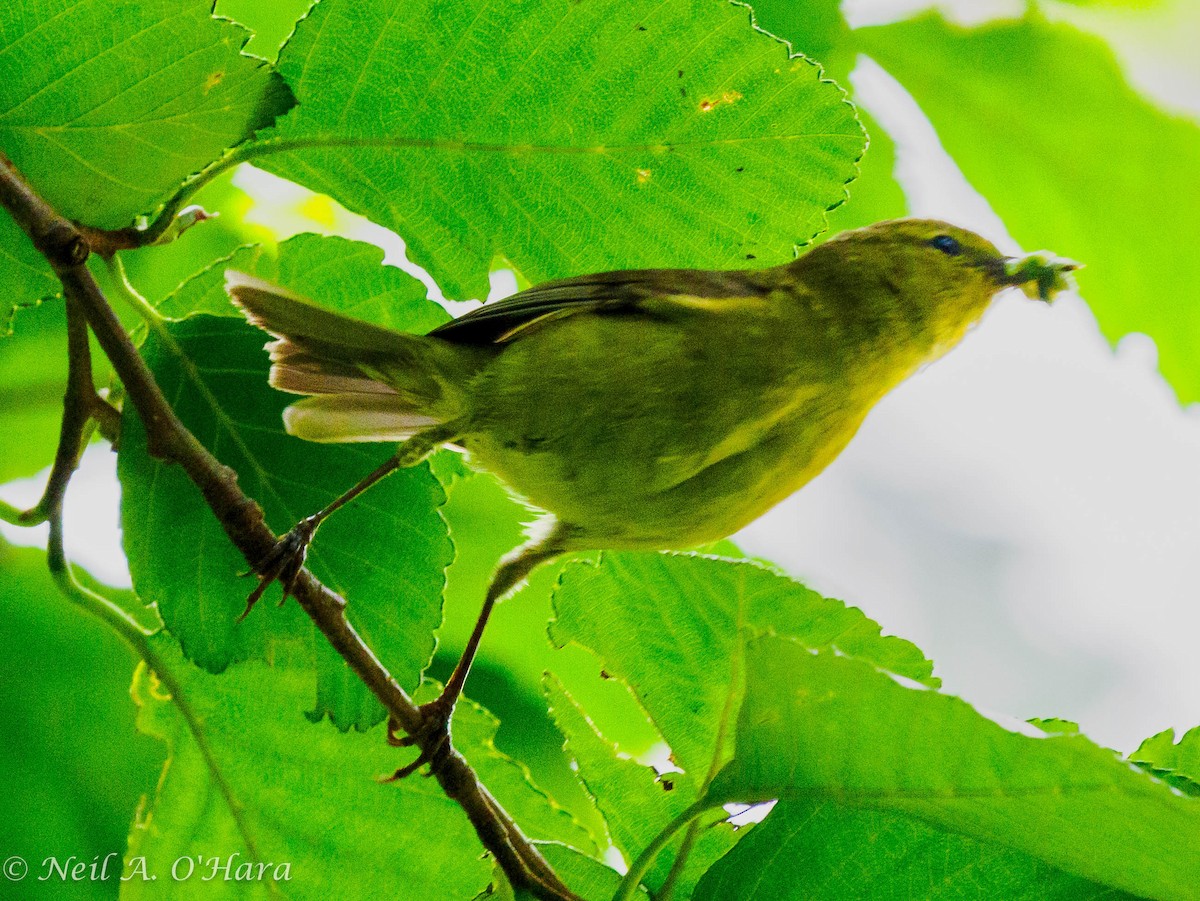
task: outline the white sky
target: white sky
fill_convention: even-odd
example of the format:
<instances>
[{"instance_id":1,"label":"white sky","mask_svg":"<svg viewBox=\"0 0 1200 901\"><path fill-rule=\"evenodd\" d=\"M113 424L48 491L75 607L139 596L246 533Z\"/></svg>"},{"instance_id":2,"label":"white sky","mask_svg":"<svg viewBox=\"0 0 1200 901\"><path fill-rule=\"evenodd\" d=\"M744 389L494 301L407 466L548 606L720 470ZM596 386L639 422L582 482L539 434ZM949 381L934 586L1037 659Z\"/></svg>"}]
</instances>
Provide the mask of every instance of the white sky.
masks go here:
<instances>
[{"instance_id":1,"label":"white sky","mask_svg":"<svg viewBox=\"0 0 1200 901\"><path fill-rule=\"evenodd\" d=\"M896 390L873 412L855 440L823 476L736 537L746 551L774 560L819 590L860 607L888 631L912 639L933 659L949 690L980 706L1020 717L1055 716L1081 721L1085 731L1101 742L1127 751L1156 730L1200 724L1200 664L1193 650L1199 622L1200 413L1181 410L1154 369L1154 344L1143 336L1128 337L1113 354L1081 299L1065 295L1050 309L1015 294L1003 297L958 349ZM943 152L930 125L896 81L867 59L852 76L859 99L898 140L898 171L914 214L949 218L1016 250L1003 225ZM69 495L67 537L72 558L113 584L128 584L116 540L117 490L111 452L91 449ZM1200 112L1200 76L1171 63L1172 53L1149 53L1150 30L1126 29L1120 51L1136 83L1175 107ZM327 230L298 212L308 192L246 167L237 182L258 201L257 215L285 231ZM335 211L332 230L385 247L389 261L414 271L437 294L431 278L404 262L402 242L392 233ZM846 10L858 25L925 3L852 0ZM14 503L35 501L41 479L3 486L0 495ZM954 4L967 19L1023 6L1001 2ZM44 532L0 526L6 540L45 545ZM513 291L511 273L493 279L493 297ZM1119 29L1101 14L1087 23L1099 31Z\"/></svg>"}]
</instances>

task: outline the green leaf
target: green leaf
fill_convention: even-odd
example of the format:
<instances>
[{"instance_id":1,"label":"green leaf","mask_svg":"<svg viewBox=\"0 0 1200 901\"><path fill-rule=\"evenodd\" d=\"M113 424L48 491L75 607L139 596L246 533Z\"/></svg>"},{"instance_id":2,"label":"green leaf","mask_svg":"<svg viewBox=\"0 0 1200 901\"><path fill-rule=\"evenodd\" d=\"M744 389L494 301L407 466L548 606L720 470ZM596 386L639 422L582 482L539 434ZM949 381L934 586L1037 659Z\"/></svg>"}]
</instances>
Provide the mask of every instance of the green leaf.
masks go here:
<instances>
[{"instance_id":1,"label":"green leaf","mask_svg":"<svg viewBox=\"0 0 1200 901\"><path fill-rule=\"evenodd\" d=\"M0 299L0 335L6 336L12 327L12 320L21 308L35 304L41 300L58 295L61 290L61 285L44 258L37 252L29 238L5 212L0 212Z\"/></svg>"},{"instance_id":2,"label":"green leaf","mask_svg":"<svg viewBox=\"0 0 1200 901\"><path fill-rule=\"evenodd\" d=\"M1149 764L1159 769L1168 770L1178 773L1200 783L1200 726L1188 731L1175 743L1173 730L1166 730L1145 740L1130 757L1133 762Z\"/></svg>"},{"instance_id":3,"label":"green leaf","mask_svg":"<svg viewBox=\"0 0 1200 901\"><path fill-rule=\"evenodd\" d=\"M263 333L238 320L197 316L153 330L142 351L157 380L183 421L201 441L238 474L240 486L263 506L268 523L279 533L328 503L389 457L392 445L317 445L285 435L279 416L290 398L267 387ZM268 634L308 632L307 621L293 604L281 611L264 602L245 622L236 623L252 583L235 576L247 567L183 472L147 455L145 430L127 406L118 469L123 486L122 522L133 581L141 597L158 604L164 620L191 659L213 672L261 652ZM439 623L443 572L453 553L438 508L445 495L425 465L395 474L325 523L313 543L307 562L317 576L349 600L348 617L404 687L414 688L433 650L433 632ZM339 726L365 728L382 718L382 710L320 640L318 646L323 672L316 715L329 714Z\"/></svg>"},{"instance_id":4,"label":"green leaf","mask_svg":"<svg viewBox=\"0 0 1200 901\"><path fill-rule=\"evenodd\" d=\"M616 267L691 266L710 268L783 262L823 227L825 210L840 203L863 149L863 134L840 88L820 78L817 67L751 27L745 6L702 0L579 3L566 0L443 3L412 0L399 16L392 0L324 0L302 22L280 58L280 69L300 103L270 134L295 152L262 157L258 164L330 196L405 237L410 257L431 272L449 297L486 296L489 264L499 254L532 281Z\"/></svg>"},{"instance_id":5,"label":"green leaf","mask_svg":"<svg viewBox=\"0 0 1200 901\"><path fill-rule=\"evenodd\" d=\"M582 898L592 901L607 901L613 896L621 881L619 874L603 863L585 855L570 847L555 843L535 842L539 850L562 881ZM490 892L473 901L515 901L519 897L522 901L533 896L526 894L517 896L497 866ZM649 897L643 892L637 897L642 898Z\"/></svg>"},{"instance_id":6,"label":"green leaf","mask_svg":"<svg viewBox=\"0 0 1200 901\"><path fill-rule=\"evenodd\" d=\"M441 306L427 300L425 286L399 268L383 264L384 252L374 244L304 233L282 242L274 252L259 246L242 247L186 281L157 308L166 317L178 320L199 312L242 319L242 315L231 303L224 289L225 270L237 269L290 288L333 311L395 329L419 333L427 332L451 319Z\"/></svg>"},{"instance_id":7,"label":"green leaf","mask_svg":"<svg viewBox=\"0 0 1200 901\"><path fill-rule=\"evenodd\" d=\"M4 723L5 740L0 744L0 771L6 775L0 803L0 844L5 858L18 854L30 863L31 894L20 895L20 886L6 885L5 898L112 899L128 828L141 795L153 790L163 757L156 743L136 732L128 690L136 659L125 644L106 627L70 603L52 582L44 551L16 549L0 542L0 645L4 650L4 691L0 695L0 718ZM109 864L110 882L66 882L49 887L34 880L45 858L92 860L116 852L119 856Z\"/></svg>"},{"instance_id":8,"label":"green leaf","mask_svg":"<svg viewBox=\"0 0 1200 901\"><path fill-rule=\"evenodd\" d=\"M756 0L753 5L756 25L789 42L794 49L817 61L835 82L850 89L850 75L857 63L859 54L853 42L850 29L843 17L839 0L809 0L799 3L789 0ZM889 136L863 109L858 108L858 115L869 137L868 145L860 162L858 177L847 186L849 200L829 213L829 237L843 230L862 227L883 220L904 216L908 208L903 193L895 178L895 147Z\"/></svg>"},{"instance_id":9,"label":"green leaf","mask_svg":"<svg viewBox=\"0 0 1200 901\"><path fill-rule=\"evenodd\" d=\"M870 115L860 108L859 115L869 135L869 144L860 163L859 177L848 186L848 201L829 213L830 228L825 237L831 237L845 230L864 227L885 220L903 217L909 213L903 193L895 179L896 149L894 142Z\"/></svg>"},{"instance_id":10,"label":"green leaf","mask_svg":"<svg viewBox=\"0 0 1200 901\"><path fill-rule=\"evenodd\" d=\"M584 898L606 901L613 895L620 883L620 876L606 865L561 845L550 845L542 843L539 847L548 862L565 883Z\"/></svg>"},{"instance_id":11,"label":"green leaf","mask_svg":"<svg viewBox=\"0 0 1200 901\"><path fill-rule=\"evenodd\" d=\"M380 785L375 778L392 771L403 759L384 742L381 728L368 735L341 733L325 724L311 726L297 710L314 691L314 675L302 652L287 643L275 644L272 665L255 660L215 678L190 665L166 636L157 636L153 644L166 684L144 669L134 687L142 730L167 742L169 757L155 798L132 830L129 858L145 857L147 872L158 875L157 882L127 881L121 895L129 901L164 898L164 883L171 898L272 898L306 899L394 897L398 891L422 898L462 901L485 889L491 869L465 814L432 780L416 778ZM212 857L223 863L234 855L233 869L248 861L268 862L267 877L277 874L277 865L290 864L288 882L259 881L202 881L201 874L212 872ZM179 883L170 880L173 861L201 857L194 878Z\"/></svg>"},{"instance_id":12,"label":"green leaf","mask_svg":"<svg viewBox=\"0 0 1200 901\"><path fill-rule=\"evenodd\" d=\"M754 23L760 28L789 42L794 49L816 61L833 74L838 83L846 85L844 78L853 62L844 52L849 27L844 18L840 0L806 0L798 3L787 0L758 0L753 5Z\"/></svg>"},{"instance_id":13,"label":"green leaf","mask_svg":"<svg viewBox=\"0 0 1200 901\"><path fill-rule=\"evenodd\" d=\"M1057 718L1034 718L1026 721L1047 733L1060 734L1078 734L1080 731L1078 724L1074 722Z\"/></svg>"},{"instance_id":14,"label":"green leaf","mask_svg":"<svg viewBox=\"0 0 1200 901\"><path fill-rule=\"evenodd\" d=\"M859 660L827 650L813 651L791 640L769 637L753 641L747 649L747 691L738 722L736 755L711 784L709 803L787 798L829 801L910 816L938 829L1034 856L1058 869L1138 895L1166 899L1192 898L1200 876L1200 852L1194 838L1200 828L1200 802L1183 796L1080 735L1050 736L1016 721L1013 732L980 715L961 700L916 686Z\"/></svg>"},{"instance_id":15,"label":"green leaf","mask_svg":"<svg viewBox=\"0 0 1200 901\"><path fill-rule=\"evenodd\" d=\"M278 77L260 62L239 54L248 34L243 28L211 18L212 0L146 0L118 3L104 0L24 0L0 9L0 147L39 193L67 217L100 227L120 227L151 211L189 175L203 168L226 148L243 140L291 105L290 96ZM59 291L59 281L7 213L0 214L0 315L7 315L9 305L26 304Z\"/></svg>"},{"instance_id":16,"label":"green leaf","mask_svg":"<svg viewBox=\"0 0 1200 901\"><path fill-rule=\"evenodd\" d=\"M1168 729L1145 740L1129 758L1134 763L1179 789L1191 795L1200 795L1200 726L1184 734L1176 744L1174 737L1174 730Z\"/></svg>"},{"instance_id":17,"label":"green leaf","mask_svg":"<svg viewBox=\"0 0 1200 901\"><path fill-rule=\"evenodd\" d=\"M825 598L786 577L755 563L689 555L624 553L603 555L599 566L583 563L565 568L555 593L551 637L560 648L571 640L594 650L609 673L628 682L671 749L674 760L697 783L722 756L720 724L734 713L741 686L743 633L772 631L797 638L814 647L833 646L926 684L936 685L931 664L909 641L880 635L880 627L856 608Z\"/></svg>"},{"instance_id":18,"label":"green leaf","mask_svg":"<svg viewBox=\"0 0 1200 901\"><path fill-rule=\"evenodd\" d=\"M157 305L158 312L167 319L180 320L192 315L201 314L242 319L243 315L232 304L224 288L226 271L231 269L257 275L269 279L270 275L263 271L275 268L267 250L262 245L247 245L239 247L231 253L221 257L187 279Z\"/></svg>"},{"instance_id":19,"label":"green leaf","mask_svg":"<svg viewBox=\"0 0 1200 901\"><path fill-rule=\"evenodd\" d=\"M632 758L619 756L616 748L602 737L584 711L553 674L546 673L545 687L548 701L556 725L566 738L566 749L578 765L580 777L603 815L614 845L627 853L636 852L651 842L663 824L671 821L689 805L676 793L670 777L658 778L652 768L639 763Z\"/></svg>"},{"instance_id":20,"label":"green leaf","mask_svg":"<svg viewBox=\"0 0 1200 901\"><path fill-rule=\"evenodd\" d=\"M652 768L618 755L618 749L601 736L582 709L554 676L546 674L546 691L556 724L567 740L566 749L577 763L579 776L605 819L613 844L630 860L656 837L661 828L682 813L696 793L676 788L677 776L673 772L658 776ZM689 853L688 866L675 885L680 897L688 897L701 874L726 853L736 840L732 827L723 821L698 832ZM654 868L643 881L657 891L667 878L679 852L682 837L656 860Z\"/></svg>"},{"instance_id":21,"label":"green leaf","mask_svg":"<svg viewBox=\"0 0 1200 901\"><path fill-rule=\"evenodd\" d=\"M0 428L0 483L33 475L52 463L58 441L67 369L65 310L62 301L53 301L15 312L19 322L16 333L0 337L0 407L3 411L4 428Z\"/></svg>"},{"instance_id":22,"label":"green leaf","mask_svg":"<svg viewBox=\"0 0 1200 901\"><path fill-rule=\"evenodd\" d=\"M1200 243L1200 180L1175 174L1200 172L1200 125L1159 110L1128 85L1113 54L1102 41L1031 14L1023 20L967 30L951 26L937 16L855 32L856 40L912 93L933 122L942 142L972 184L984 194L1016 238L1027 248L1047 247L1087 264L1078 281L1105 334L1113 341L1130 332L1146 332L1158 345L1160 369L1185 403L1200 399L1200 289L1186 262Z\"/></svg>"},{"instance_id":23,"label":"green leaf","mask_svg":"<svg viewBox=\"0 0 1200 901\"><path fill-rule=\"evenodd\" d=\"M1003 899L1007 901L1115 901L1133 897L1055 869L1033 857L936 828L916 819L886 811L858 809L826 800L795 799L779 802L768 817L705 875L693 896L694 901L842 901L855 897L878 901Z\"/></svg>"},{"instance_id":24,"label":"green leaf","mask_svg":"<svg viewBox=\"0 0 1200 901\"><path fill-rule=\"evenodd\" d=\"M657 784L650 768L614 758L616 749L601 737L567 695L551 691L555 717L578 764L580 776L605 815L615 844L632 860L672 818L702 795L715 772L732 755L732 732L742 691L744 635L768 632L796 635L815 645L833 645L932 684L931 665L909 642L880 636L879 626L855 609L823 597L758 564L691 555L645 554L604 554L599 565L578 562L565 568L555 591L551 637L559 647L573 641L596 652L608 676L627 683L671 749L671 759L684 772L666 774ZM736 840L727 825L696 832L680 887L686 887ZM672 865L671 854L660 855L645 883L659 888Z\"/></svg>"},{"instance_id":25,"label":"green leaf","mask_svg":"<svg viewBox=\"0 0 1200 901\"><path fill-rule=\"evenodd\" d=\"M232 23L211 18L212 0L146 0L116 4L108 0L32 0L6 5L0 17L0 63L6 76L0 80L0 146L40 193L65 216L99 227L119 227L150 211L188 175L204 167L220 153L271 122L288 104L286 92L264 64L239 53L249 33Z\"/></svg>"},{"instance_id":26,"label":"green leaf","mask_svg":"<svg viewBox=\"0 0 1200 901\"><path fill-rule=\"evenodd\" d=\"M268 59L273 59L288 36L293 30L297 22L313 4L316 0L277 0L269 5L255 0L216 0L215 15L228 17L247 26L255 35L245 50Z\"/></svg>"}]
</instances>

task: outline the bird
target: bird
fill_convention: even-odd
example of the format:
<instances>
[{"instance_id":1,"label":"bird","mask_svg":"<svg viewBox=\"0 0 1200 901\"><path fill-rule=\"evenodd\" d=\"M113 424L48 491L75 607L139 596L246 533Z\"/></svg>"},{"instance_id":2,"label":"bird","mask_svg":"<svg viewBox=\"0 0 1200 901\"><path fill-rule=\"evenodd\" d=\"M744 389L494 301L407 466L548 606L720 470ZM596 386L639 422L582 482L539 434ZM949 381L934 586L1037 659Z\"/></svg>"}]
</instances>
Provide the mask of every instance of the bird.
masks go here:
<instances>
[{"instance_id":1,"label":"bird","mask_svg":"<svg viewBox=\"0 0 1200 901\"><path fill-rule=\"evenodd\" d=\"M939 220L907 217L842 232L775 267L734 270L660 269L610 271L549 281L482 307L422 335L404 333L335 313L286 289L233 269L226 273L226 292L250 323L269 333L270 385L306 397L283 410L285 430L313 442L397 442L396 454L329 505L296 524L254 568L261 580L247 603L247 613L271 582L282 581L286 598L320 522L389 473L418 464L443 445L464 451L472 466L491 472L523 501L545 513L525 543L500 559L473 631L439 698L421 707L427 751L395 775L405 777L449 745L449 724L494 605L540 564L571 552L621 549L654 551L694 547L729 536L808 483L842 452L874 405L896 385L955 346L1003 289L1018 288L1033 300L1048 301L1068 286L1078 263L1043 252L1011 258L978 234Z\"/></svg>"}]
</instances>

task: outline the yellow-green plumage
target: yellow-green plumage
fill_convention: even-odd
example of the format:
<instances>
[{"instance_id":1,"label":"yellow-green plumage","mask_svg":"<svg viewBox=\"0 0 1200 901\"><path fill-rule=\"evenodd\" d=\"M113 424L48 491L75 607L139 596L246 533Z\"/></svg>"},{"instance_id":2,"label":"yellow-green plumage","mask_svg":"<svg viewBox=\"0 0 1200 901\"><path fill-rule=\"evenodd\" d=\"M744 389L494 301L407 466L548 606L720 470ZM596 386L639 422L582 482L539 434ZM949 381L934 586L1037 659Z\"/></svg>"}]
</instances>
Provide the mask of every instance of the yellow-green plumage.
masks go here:
<instances>
[{"instance_id":1,"label":"yellow-green plumage","mask_svg":"<svg viewBox=\"0 0 1200 901\"><path fill-rule=\"evenodd\" d=\"M533 505L551 512L563 526L559 550L591 548L677 548L728 536L812 479L844 448L873 404L908 375L955 344L1003 286L1034 282L1072 267L1037 257L1011 262L980 236L931 220L898 220L839 235L789 264L769 269L728 272L657 270L585 276L539 286L422 336L404 335L341 317L267 286L233 278L231 293L255 322L275 334L273 383L285 389L319 395L289 408L288 430L315 440L397 440L437 424L452 424L453 441ZM951 240L952 254L930 242Z\"/></svg>"}]
</instances>

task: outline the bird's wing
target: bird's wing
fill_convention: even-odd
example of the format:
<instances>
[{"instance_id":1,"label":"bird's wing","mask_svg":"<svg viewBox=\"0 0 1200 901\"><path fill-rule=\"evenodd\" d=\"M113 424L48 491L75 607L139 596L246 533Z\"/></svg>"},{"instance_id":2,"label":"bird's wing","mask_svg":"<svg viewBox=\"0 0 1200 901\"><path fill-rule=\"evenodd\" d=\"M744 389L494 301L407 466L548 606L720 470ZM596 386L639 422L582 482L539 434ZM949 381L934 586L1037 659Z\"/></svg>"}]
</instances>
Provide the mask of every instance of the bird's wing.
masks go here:
<instances>
[{"instance_id":1,"label":"bird's wing","mask_svg":"<svg viewBox=\"0 0 1200 901\"><path fill-rule=\"evenodd\" d=\"M642 309L651 301L692 305L761 297L769 293L772 287L761 271L658 270L627 270L581 276L543 283L498 302L486 305L428 333L454 343L480 345L506 343L528 328L547 321L583 312L616 313Z\"/></svg>"}]
</instances>

